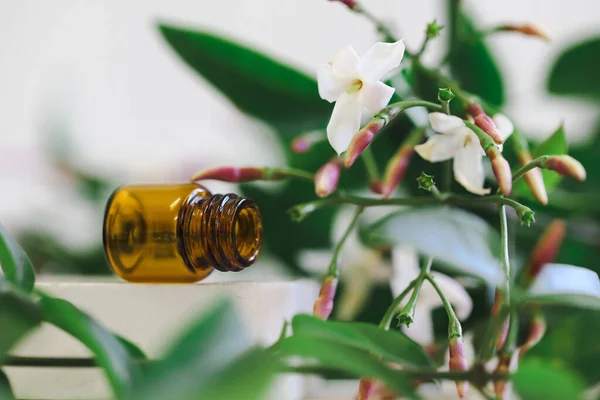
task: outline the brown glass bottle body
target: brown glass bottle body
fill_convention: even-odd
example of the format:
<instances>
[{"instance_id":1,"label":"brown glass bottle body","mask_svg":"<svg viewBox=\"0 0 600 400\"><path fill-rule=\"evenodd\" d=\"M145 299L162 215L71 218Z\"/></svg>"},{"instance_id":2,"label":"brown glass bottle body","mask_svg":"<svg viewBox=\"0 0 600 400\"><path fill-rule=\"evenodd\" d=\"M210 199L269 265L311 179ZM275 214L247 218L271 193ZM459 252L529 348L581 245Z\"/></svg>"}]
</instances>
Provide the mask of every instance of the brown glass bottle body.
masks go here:
<instances>
[{"instance_id":1,"label":"brown glass bottle body","mask_svg":"<svg viewBox=\"0 0 600 400\"><path fill-rule=\"evenodd\" d=\"M108 261L114 272L123 279L134 282L173 283L187 283L199 281L205 278L215 269L222 271L240 271L252 264L259 257L262 241L262 222L258 208L254 202L233 194L213 195L201 185L190 183L174 185L133 185L120 187L112 195L107 204L104 220L103 233L104 250Z\"/></svg>"}]
</instances>

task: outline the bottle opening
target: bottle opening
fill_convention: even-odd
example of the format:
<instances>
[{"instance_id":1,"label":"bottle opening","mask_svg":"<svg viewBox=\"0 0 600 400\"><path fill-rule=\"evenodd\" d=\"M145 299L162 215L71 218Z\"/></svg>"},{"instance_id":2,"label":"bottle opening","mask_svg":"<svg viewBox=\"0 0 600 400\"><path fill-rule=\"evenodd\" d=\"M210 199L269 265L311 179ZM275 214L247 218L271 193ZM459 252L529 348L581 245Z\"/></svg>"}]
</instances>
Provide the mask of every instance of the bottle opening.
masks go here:
<instances>
[{"instance_id":1,"label":"bottle opening","mask_svg":"<svg viewBox=\"0 0 600 400\"><path fill-rule=\"evenodd\" d=\"M257 206L253 202L246 200L241 206L235 219L235 224L233 240L238 257L243 259L243 263L252 264L260 254L262 236L262 224L259 212Z\"/></svg>"}]
</instances>

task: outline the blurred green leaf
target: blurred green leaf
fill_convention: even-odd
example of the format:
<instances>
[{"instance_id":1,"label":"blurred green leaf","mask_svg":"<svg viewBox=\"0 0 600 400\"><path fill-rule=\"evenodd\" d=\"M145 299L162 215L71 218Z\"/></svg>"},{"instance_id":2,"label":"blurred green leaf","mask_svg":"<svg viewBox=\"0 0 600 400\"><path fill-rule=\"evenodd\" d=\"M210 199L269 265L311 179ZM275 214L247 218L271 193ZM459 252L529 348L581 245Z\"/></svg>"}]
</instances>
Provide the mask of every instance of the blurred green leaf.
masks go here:
<instances>
[{"instance_id":1,"label":"blurred green leaf","mask_svg":"<svg viewBox=\"0 0 600 400\"><path fill-rule=\"evenodd\" d=\"M131 358L137 361L143 361L148 360L147 356L143 350L136 344L129 340L119 335L114 335L117 339L123 346L127 351Z\"/></svg>"},{"instance_id":2,"label":"blurred green leaf","mask_svg":"<svg viewBox=\"0 0 600 400\"><path fill-rule=\"evenodd\" d=\"M367 352L336 342L319 338L298 336L294 335L283 340L277 348L283 357L300 357L311 361L316 360L324 367L352 374L356 377L362 377L375 378L382 381L391 389L411 398L416 398L411 383L403 372L391 369L385 362L372 356Z\"/></svg>"},{"instance_id":3,"label":"blurred green leaf","mask_svg":"<svg viewBox=\"0 0 600 400\"><path fill-rule=\"evenodd\" d=\"M554 133L545 140L534 147L531 152L534 159L543 155L557 155L568 154L568 146L563 126L561 125ZM550 192L555 188L562 179L561 175L553 171L542 169L542 175L547 191ZM523 195L532 198L534 198L523 179L513 185L513 194L518 196Z\"/></svg>"},{"instance_id":4,"label":"blurred green leaf","mask_svg":"<svg viewBox=\"0 0 600 400\"><path fill-rule=\"evenodd\" d=\"M147 370L144 378L136 388L133 398L146 400L157 399L189 399L196 398L204 390L209 390L218 372L232 367L231 363L251 347L249 334L240 316L230 301L220 301L190 325L166 352L164 358L156 363Z\"/></svg>"},{"instance_id":5,"label":"blurred green leaf","mask_svg":"<svg viewBox=\"0 0 600 400\"><path fill-rule=\"evenodd\" d=\"M459 271L479 277L494 286L503 280L499 262L494 254L499 254L498 247L500 242L499 233L478 216L460 209L443 206L422 208L404 210L393 213L361 231L362 239L372 247L389 246L406 244L412 246L421 253L434 257L438 261L448 265Z\"/></svg>"},{"instance_id":6,"label":"blurred green leaf","mask_svg":"<svg viewBox=\"0 0 600 400\"><path fill-rule=\"evenodd\" d=\"M28 256L14 238L8 233L4 227L0 223L0 265L6 279L29 293L33 289L35 281L35 271Z\"/></svg>"},{"instance_id":7,"label":"blurred green leaf","mask_svg":"<svg viewBox=\"0 0 600 400\"><path fill-rule=\"evenodd\" d=\"M43 295L39 302L45 322L52 324L68 333L88 347L94 355L98 364L102 367L116 396L121 397L130 390L139 373L133 359L129 354L127 349L118 339L99 323L67 301Z\"/></svg>"},{"instance_id":8,"label":"blurred green leaf","mask_svg":"<svg viewBox=\"0 0 600 400\"><path fill-rule=\"evenodd\" d=\"M471 18L465 14L463 9L459 7L457 19L458 40L450 40L450 65L452 73L458 78L463 88L478 95L487 102L498 107L504 103L504 88L501 74L496 62Z\"/></svg>"},{"instance_id":9,"label":"blurred green leaf","mask_svg":"<svg viewBox=\"0 0 600 400\"><path fill-rule=\"evenodd\" d=\"M575 373L562 365L540 360L531 359L523 361L513 377L514 388L522 400L555 400L580 399L585 388L583 380Z\"/></svg>"},{"instance_id":10,"label":"blurred green leaf","mask_svg":"<svg viewBox=\"0 0 600 400\"><path fill-rule=\"evenodd\" d=\"M553 93L564 95L572 95L597 99L600 97L600 78L597 71L600 70L600 60L597 55L600 54L600 38L591 38L567 48L558 58L553 65L548 81L548 90Z\"/></svg>"},{"instance_id":11,"label":"blurred green leaf","mask_svg":"<svg viewBox=\"0 0 600 400\"><path fill-rule=\"evenodd\" d=\"M306 337L327 340L366 351L374 355L383 357L383 359L403 365L432 368L433 362L420 345L415 342L401 332L382 329L372 324L353 322L339 322L325 321L309 315L296 315L292 321L293 336Z\"/></svg>"},{"instance_id":12,"label":"blurred green leaf","mask_svg":"<svg viewBox=\"0 0 600 400\"><path fill-rule=\"evenodd\" d=\"M12 393L12 389L10 383L10 382L6 374L0 368L0 400L14 400L14 394Z\"/></svg>"},{"instance_id":13,"label":"blurred green leaf","mask_svg":"<svg viewBox=\"0 0 600 400\"><path fill-rule=\"evenodd\" d=\"M41 316L40 311L36 304L8 282L0 278L0 361L4 358L9 350L22 338L41 323Z\"/></svg>"},{"instance_id":14,"label":"blurred green leaf","mask_svg":"<svg viewBox=\"0 0 600 400\"><path fill-rule=\"evenodd\" d=\"M530 304L543 305L567 306L600 310L600 280L597 273L591 270L580 267L562 264L546 264L537 278L531 287L525 301Z\"/></svg>"},{"instance_id":15,"label":"blurred green leaf","mask_svg":"<svg viewBox=\"0 0 600 400\"><path fill-rule=\"evenodd\" d=\"M316 81L300 72L247 47L207 32L160 24L158 29L169 44L186 63L223 93L239 108L245 112L268 122L280 130L295 133L324 127L327 122L333 106L319 98Z\"/></svg>"}]
</instances>

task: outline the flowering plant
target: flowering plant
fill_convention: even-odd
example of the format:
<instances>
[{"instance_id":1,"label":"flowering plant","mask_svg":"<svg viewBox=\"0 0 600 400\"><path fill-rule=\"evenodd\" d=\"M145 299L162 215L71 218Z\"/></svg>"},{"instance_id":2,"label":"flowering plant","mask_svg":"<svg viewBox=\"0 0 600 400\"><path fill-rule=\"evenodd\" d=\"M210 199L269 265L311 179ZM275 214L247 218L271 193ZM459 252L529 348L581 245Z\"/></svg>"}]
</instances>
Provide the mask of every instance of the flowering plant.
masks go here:
<instances>
[{"instance_id":1,"label":"flowering plant","mask_svg":"<svg viewBox=\"0 0 600 400\"><path fill-rule=\"evenodd\" d=\"M597 205L588 207L590 196L570 197L556 188L564 176L564 186L575 191L572 180L583 182L588 176L581 162L568 154L563 127L535 146L501 109L504 97L500 72L484 42L487 35L509 32L547 40L547 35L533 25L504 25L485 30L476 27L458 1L448 0L450 13L446 27L434 21L426 26L424 42L415 50L355 0L338 0L347 10L370 20L383 38L361 56L348 46L318 68L315 80L258 52L211 34L161 24L162 35L184 61L223 92L240 110L271 125L286 148L289 166L217 166L197 172L192 179L242 183L241 190L256 200L264 214L266 242L272 254L297 272L320 276L321 288L310 315L297 315L285 324L278 340L268 348L222 350L217 367L201 381L185 363L198 366L200 358L214 361L216 356L189 346L199 337L235 343L237 337L218 338L222 331L241 332L230 306L224 302L204 317L175 346L172 353L142 374L139 364L144 354L129 342L112 335L68 303L32 291L34 277L27 256L4 231L0 245L5 280L0 280L0 296L31 312L9 339L0 340L0 356L21 336L43 319L73 334L90 347L109 378L117 398L204 398L219 399L260 398L276 374L295 373L354 378L352 389L358 399L423 398L493 398L554 399L581 398L598 377L599 354L581 352L581 344L557 334L556 319L568 311L597 329L600 306L600 281L581 238L572 239L588 258L565 255L560 252L569 232L582 232L587 226L573 216L585 212L597 229ZM439 66L427 66L422 59L431 41L437 39L443 28L450 38L448 54ZM570 355L538 351L560 340L571 340ZM561 61L551 85L559 94L571 91L565 81ZM267 191L247 181L286 181L279 192ZM586 87L576 83L573 90L588 94ZM571 265L576 258L590 263L584 266ZM321 248L331 242L333 251ZM235 386L226 382L235 375ZM435 316L440 306L444 316Z\"/></svg>"}]
</instances>

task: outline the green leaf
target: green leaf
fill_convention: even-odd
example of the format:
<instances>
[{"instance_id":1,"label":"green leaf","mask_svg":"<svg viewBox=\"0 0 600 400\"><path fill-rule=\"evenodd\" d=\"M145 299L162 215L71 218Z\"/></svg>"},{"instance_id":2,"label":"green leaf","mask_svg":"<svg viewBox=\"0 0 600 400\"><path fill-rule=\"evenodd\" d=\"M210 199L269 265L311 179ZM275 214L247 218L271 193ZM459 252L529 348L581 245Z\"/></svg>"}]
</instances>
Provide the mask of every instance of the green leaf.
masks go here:
<instances>
[{"instance_id":1,"label":"green leaf","mask_svg":"<svg viewBox=\"0 0 600 400\"><path fill-rule=\"evenodd\" d=\"M88 347L94 355L98 364L102 367L116 396L120 397L129 392L135 379L137 379L139 372L126 347L102 325L67 301L43 295L39 303L45 321L65 331Z\"/></svg>"},{"instance_id":2,"label":"green leaf","mask_svg":"<svg viewBox=\"0 0 600 400\"><path fill-rule=\"evenodd\" d=\"M130 357L138 361L143 361L148 360L147 356L143 350L136 344L129 340L121 336L115 334L117 339L123 346L127 351Z\"/></svg>"},{"instance_id":3,"label":"green leaf","mask_svg":"<svg viewBox=\"0 0 600 400\"><path fill-rule=\"evenodd\" d=\"M160 24L159 28L164 38L184 61L231 100L239 109L271 124L281 130L294 133L325 127L333 106L319 98L316 81L302 73L254 50L207 32Z\"/></svg>"},{"instance_id":4,"label":"green leaf","mask_svg":"<svg viewBox=\"0 0 600 400\"><path fill-rule=\"evenodd\" d=\"M241 355L251 347L249 334L240 316L230 301L220 301L198 319L191 324L167 351L163 359L152 366L147 370L143 380L137 385L133 398L149 400L154 399L188 399L194 393L200 393L208 387L211 381L219 371L227 368L231 362Z\"/></svg>"},{"instance_id":5,"label":"green leaf","mask_svg":"<svg viewBox=\"0 0 600 400\"><path fill-rule=\"evenodd\" d=\"M523 361L513 377L513 383L516 391L522 400L553 400L580 399L585 388L584 381L572 371L567 368L556 363L551 363L546 360L540 360L531 359Z\"/></svg>"},{"instance_id":6,"label":"green leaf","mask_svg":"<svg viewBox=\"0 0 600 400\"><path fill-rule=\"evenodd\" d=\"M15 398L14 394L12 393L12 389L10 383L10 382L6 374L0 368L0 400L14 400Z\"/></svg>"},{"instance_id":7,"label":"green leaf","mask_svg":"<svg viewBox=\"0 0 600 400\"><path fill-rule=\"evenodd\" d=\"M311 361L316 359L322 366L351 374L356 377L376 378L384 383L391 389L405 396L416 398L411 384L404 373L392 369L383 361L372 356L366 352L346 345L342 343L311 337L304 337L295 335L285 339L279 344L278 349L284 357L300 357Z\"/></svg>"},{"instance_id":8,"label":"green leaf","mask_svg":"<svg viewBox=\"0 0 600 400\"><path fill-rule=\"evenodd\" d=\"M568 146L563 126L561 125L554 133L545 140L534 147L531 152L534 159L543 155L559 155L568 154ZM546 189L549 193L559 184L562 179L561 175L553 171L543 169L542 174ZM513 194L518 196L522 195L530 198L534 198L523 179L513 185Z\"/></svg>"},{"instance_id":9,"label":"green leaf","mask_svg":"<svg viewBox=\"0 0 600 400\"><path fill-rule=\"evenodd\" d=\"M36 304L8 282L0 279L0 361L4 358L9 350L21 339L41 322L41 316L40 311Z\"/></svg>"},{"instance_id":10,"label":"green leaf","mask_svg":"<svg viewBox=\"0 0 600 400\"><path fill-rule=\"evenodd\" d=\"M433 368L433 361L424 351L421 346L401 332L384 330L372 324L356 322L339 322L325 321L309 315L296 315L292 321L293 336L309 337L328 340L366 351L374 355L383 357L383 359L403 365L418 367Z\"/></svg>"},{"instance_id":11,"label":"green leaf","mask_svg":"<svg viewBox=\"0 0 600 400\"><path fill-rule=\"evenodd\" d=\"M598 99L600 95L600 78L597 71L600 70L600 61L597 56L600 52L600 38L591 38L570 47L563 52L554 63L548 81L548 90L553 93L564 95L571 95Z\"/></svg>"},{"instance_id":12,"label":"green leaf","mask_svg":"<svg viewBox=\"0 0 600 400\"><path fill-rule=\"evenodd\" d=\"M480 217L460 209L443 206L421 208L405 210L391 214L360 232L364 241L373 247L400 245L405 244L410 245L420 252L433 257L438 261L442 262L459 271L479 277L493 285L499 284L503 280L499 262L494 254L499 254L500 238L498 232L490 226Z\"/></svg>"},{"instance_id":13,"label":"green leaf","mask_svg":"<svg viewBox=\"0 0 600 400\"><path fill-rule=\"evenodd\" d=\"M12 283L28 292L33 289L35 281L35 271L28 256L14 238L8 233L4 227L0 224L0 265L5 278Z\"/></svg>"},{"instance_id":14,"label":"green leaf","mask_svg":"<svg viewBox=\"0 0 600 400\"><path fill-rule=\"evenodd\" d=\"M459 80L463 88L478 95L483 99L492 105L499 106L503 104L504 100L504 89L501 74L496 62L470 17L465 14L463 10L459 10L457 25L459 40L451 40L450 44L451 48L450 68L453 73Z\"/></svg>"},{"instance_id":15,"label":"green leaf","mask_svg":"<svg viewBox=\"0 0 600 400\"><path fill-rule=\"evenodd\" d=\"M526 298L526 302L531 304L568 306L580 308L587 308L600 310L600 280L597 273L591 270L580 267L562 264L546 264L531 287Z\"/></svg>"}]
</instances>

